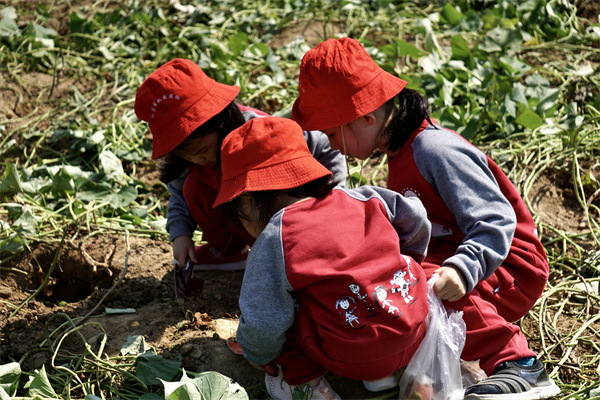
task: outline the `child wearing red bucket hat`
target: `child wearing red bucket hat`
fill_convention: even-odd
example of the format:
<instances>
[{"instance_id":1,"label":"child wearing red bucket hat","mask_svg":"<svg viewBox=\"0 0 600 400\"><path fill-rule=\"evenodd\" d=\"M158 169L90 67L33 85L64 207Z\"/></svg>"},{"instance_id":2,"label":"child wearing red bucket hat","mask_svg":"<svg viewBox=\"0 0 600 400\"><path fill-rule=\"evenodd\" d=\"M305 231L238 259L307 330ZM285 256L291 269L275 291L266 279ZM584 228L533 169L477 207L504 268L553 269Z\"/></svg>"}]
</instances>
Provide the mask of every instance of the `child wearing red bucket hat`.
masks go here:
<instances>
[{"instance_id":1,"label":"child wearing red bucket hat","mask_svg":"<svg viewBox=\"0 0 600 400\"><path fill-rule=\"evenodd\" d=\"M490 377L466 389L466 399L542 399L554 396L561 391L549 377L518 326L512 323L526 314L542 294L548 277L549 267L544 248L538 237L533 219L515 187L492 160L457 134L434 124L429 115L427 101L418 91L405 88L407 83L387 72L377 65L358 41L346 37L338 40L329 39L306 53L302 61L299 78L299 96L293 105L292 118L305 129L320 129L329 137L333 148L361 159L368 158L376 149L384 152L388 159L388 188L401 194L421 198L432 224L432 235L426 259L421 263L429 278L434 272L440 275L434 286L436 294L456 310L462 311L468 330L462 358L466 360L479 360L481 367Z\"/></svg>"},{"instance_id":2,"label":"child wearing red bucket hat","mask_svg":"<svg viewBox=\"0 0 600 400\"><path fill-rule=\"evenodd\" d=\"M399 384L394 372L407 364L423 337L428 310L426 281L424 273L418 262L423 259L430 235L430 226L421 202L416 198L407 198L384 188L365 186L356 189L334 188L329 181L332 174L312 157L302 137L302 128L291 120L273 116L249 121L229 134L221 147L222 182L215 205L243 225L257 239L249 255L239 300L241 315L236 337L246 359L255 365L277 364L280 368L275 376L265 374L265 386L273 399L292 399L294 389L303 390L313 399L340 399L323 377L326 370L341 376L365 381L367 387L379 387L381 382Z\"/></svg>"},{"instance_id":3,"label":"child wearing red bucket hat","mask_svg":"<svg viewBox=\"0 0 600 400\"><path fill-rule=\"evenodd\" d=\"M255 241L244 229L229 223L219 211L212 208L219 189L221 177L219 151L222 140L234 129L254 118L268 116L263 112L238 104L235 100L240 88L219 83L207 76L197 64L188 59L174 59L160 67L146 78L136 93L135 110L137 116L148 123L152 136L152 158L157 159L161 180L168 184L170 196L167 212L167 230L173 243L173 252L176 263L184 267L188 258L195 264L195 269L211 269L224 270L243 269L246 263L247 249ZM338 151L331 150L328 140L321 132L304 132L304 136L313 156L333 172L337 182L345 183L346 168L343 157ZM192 237L197 225L202 232L202 239L206 244L195 247Z\"/></svg>"}]
</instances>

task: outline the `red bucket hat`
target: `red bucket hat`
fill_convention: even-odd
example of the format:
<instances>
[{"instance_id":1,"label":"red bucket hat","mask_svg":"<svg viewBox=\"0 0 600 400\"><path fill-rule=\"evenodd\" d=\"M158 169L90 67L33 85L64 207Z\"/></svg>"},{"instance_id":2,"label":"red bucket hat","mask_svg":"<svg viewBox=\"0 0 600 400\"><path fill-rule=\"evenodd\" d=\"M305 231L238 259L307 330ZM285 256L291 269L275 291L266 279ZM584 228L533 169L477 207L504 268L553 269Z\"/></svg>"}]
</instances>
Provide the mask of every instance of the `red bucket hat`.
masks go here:
<instances>
[{"instance_id":1,"label":"red bucket hat","mask_svg":"<svg viewBox=\"0 0 600 400\"><path fill-rule=\"evenodd\" d=\"M221 158L222 180L219 193L213 207L223 204L248 191L278 190L295 188L322 177L327 176L331 177L332 173L314 158L309 150L301 127L291 119L276 117L253 118L240 127L229 133L222 143L221 152Z\"/></svg>"},{"instance_id":2,"label":"red bucket hat","mask_svg":"<svg viewBox=\"0 0 600 400\"><path fill-rule=\"evenodd\" d=\"M301 125L304 130L321 130L344 125L375 110L399 93L406 86L407 82L387 72L376 64L358 40L347 37L327 40L305 54L301 63L299 78L299 95L293 105L292 118Z\"/></svg>"},{"instance_id":3,"label":"red bucket hat","mask_svg":"<svg viewBox=\"0 0 600 400\"><path fill-rule=\"evenodd\" d=\"M219 83L206 75L198 65L188 59L175 59L163 65L147 77L138 90L136 96L134 109L138 118L147 122L153 136L152 153L152 158L158 158L170 152L188 137L193 131L226 108L235 98L239 92L240 88Z\"/></svg>"}]
</instances>

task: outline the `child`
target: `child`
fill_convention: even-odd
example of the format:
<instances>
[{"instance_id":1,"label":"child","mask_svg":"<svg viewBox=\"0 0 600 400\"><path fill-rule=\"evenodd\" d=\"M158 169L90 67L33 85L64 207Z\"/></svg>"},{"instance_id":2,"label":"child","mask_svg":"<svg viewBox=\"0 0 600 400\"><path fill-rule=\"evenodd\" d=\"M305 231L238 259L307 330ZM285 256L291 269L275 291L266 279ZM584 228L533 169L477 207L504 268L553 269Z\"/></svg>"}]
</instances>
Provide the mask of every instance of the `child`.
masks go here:
<instances>
[{"instance_id":1,"label":"child","mask_svg":"<svg viewBox=\"0 0 600 400\"><path fill-rule=\"evenodd\" d=\"M457 134L435 125L429 116L426 100L419 92L405 88L406 82L386 72L375 63L358 41L347 37L337 40L330 38L305 54L301 64L299 80L300 94L293 106L292 117L305 129L320 129L329 137L333 148L362 159L369 157L377 148L388 156L388 188L406 196L416 196L422 200L432 223L432 236L426 259L421 263L428 278L435 272L440 275L434 286L437 296L451 303L450 308L463 311L468 330L462 358L466 360L479 360L481 368L491 377L467 389L465 399L539 399L551 397L559 393L559 389L549 377L517 325L511 323L526 314L543 292L548 276L549 267L544 249L538 238L533 219L515 188L498 166L489 158Z\"/></svg>"},{"instance_id":2,"label":"child","mask_svg":"<svg viewBox=\"0 0 600 400\"><path fill-rule=\"evenodd\" d=\"M427 282L418 261L423 260L430 234L430 226L424 209L417 198L407 198L386 189L366 186L349 190L329 184L331 173L311 157L299 126L290 119L269 117L252 120L231 133L223 142L221 153L223 173L221 187L215 205L234 218L238 218L252 236L257 237L248 259L239 301L241 313L237 336L245 357L256 366L274 362L282 368L277 376L265 375L266 388L273 399L291 399L294 389L301 389L313 399L340 399L322 376L326 370L353 379L363 380L368 390L395 387L399 381L391 374L407 364L424 335L427 312Z\"/></svg>"},{"instance_id":3,"label":"child","mask_svg":"<svg viewBox=\"0 0 600 400\"><path fill-rule=\"evenodd\" d=\"M136 94L135 111L137 116L148 123L153 136L152 158L160 160L159 167L160 179L167 184L171 194L167 211L167 230L173 243L173 255L179 266L184 266L188 257L196 264L194 269L216 269L223 270L244 269L248 247L255 241L244 229L229 223L219 210L213 210L212 206L218 193L221 177L219 154L221 142L232 130L242 125L248 120L268 115L254 109L236 104L235 100L240 88L219 83L208 77L196 63L185 59L175 59L158 68L143 83ZM338 151L332 151L326 137L320 132L304 132L304 136L313 155L332 171L341 184L345 183L346 168L343 157ZM192 238L196 225L201 229L204 245L195 248Z\"/></svg>"}]
</instances>

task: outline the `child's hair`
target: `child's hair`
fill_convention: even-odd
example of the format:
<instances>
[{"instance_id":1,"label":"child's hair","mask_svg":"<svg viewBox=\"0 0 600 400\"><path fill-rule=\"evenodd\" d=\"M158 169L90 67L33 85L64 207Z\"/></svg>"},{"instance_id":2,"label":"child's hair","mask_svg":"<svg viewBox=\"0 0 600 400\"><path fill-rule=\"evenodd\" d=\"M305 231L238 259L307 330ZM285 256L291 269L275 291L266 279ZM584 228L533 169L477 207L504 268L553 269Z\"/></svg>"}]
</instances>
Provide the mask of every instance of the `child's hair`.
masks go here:
<instances>
[{"instance_id":1,"label":"child's hair","mask_svg":"<svg viewBox=\"0 0 600 400\"><path fill-rule=\"evenodd\" d=\"M418 91L412 89L404 88L403 90L384 104L385 110L392 110L393 114L389 122L381 133L383 137L388 139L388 145L387 150L393 152L400 149L406 142L411 135L420 127L425 119L432 125L434 125L430 117L427 99Z\"/></svg>"},{"instance_id":2,"label":"child's hair","mask_svg":"<svg viewBox=\"0 0 600 400\"><path fill-rule=\"evenodd\" d=\"M175 150L184 148L190 140L202 137L210 133L218 132L219 136L219 146L227 135L233 130L241 126L245 123L244 116L237 105L235 100L219 113L197 128L182 142L172 151L157 159L157 168L159 172L159 179L164 183L168 183L180 176L191 163L177 156ZM220 151L218 155L220 160Z\"/></svg>"},{"instance_id":3,"label":"child's hair","mask_svg":"<svg viewBox=\"0 0 600 400\"><path fill-rule=\"evenodd\" d=\"M310 197L319 198L324 197L332 191L336 184L329 176L324 176L296 188L279 190L255 191L248 192L253 198L259 213L258 220L261 230L265 228L272 216L276 214L282 208L278 204L279 196L284 193L299 200ZM241 220L249 220L248 216L243 212L240 201L241 197L239 196L232 200L219 206L218 207L232 223L243 227Z\"/></svg>"}]
</instances>

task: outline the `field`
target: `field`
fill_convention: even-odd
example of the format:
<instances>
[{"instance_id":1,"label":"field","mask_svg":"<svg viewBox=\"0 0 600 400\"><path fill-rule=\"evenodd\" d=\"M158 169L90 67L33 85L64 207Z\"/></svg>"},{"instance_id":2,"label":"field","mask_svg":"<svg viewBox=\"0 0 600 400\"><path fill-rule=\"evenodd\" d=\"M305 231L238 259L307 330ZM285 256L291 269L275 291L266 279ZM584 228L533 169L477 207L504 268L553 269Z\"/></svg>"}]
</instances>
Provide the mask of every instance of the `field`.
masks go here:
<instances>
[{"instance_id":1,"label":"field","mask_svg":"<svg viewBox=\"0 0 600 400\"><path fill-rule=\"evenodd\" d=\"M0 0L0 399L75 399L200 398L197 388L213 387L207 398L218 398L219 387L239 384L251 399L266 398L262 374L229 349L227 340L235 336L242 272L202 272L205 285L200 299L184 297L173 275L171 247L164 227L168 193L150 159L151 135L133 112L135 93L144 78L162 64L177 57L193 59L216 81L241 86L240 101L272 114L288 117L298 89L297 76L302 54L326 38L346 35L359 39L380 65L427 95L435 119L473 142L501 166L522 194L533 215L550 260L551 274L545 293L529 314L518 322L561 390L560 399L600 399L600 8L596 0L541 0L517 1L458 0L449 2L328 0L264 1L176 1ZM352 183L385 186L385 160L376 154L361 166L357 160L349 159ZM343 399L398 398L397 389L376 396L365 391L361 383L331 375L327 379ZM177 390L158 381L174 382L194 378ZM241 393L222 398L247 398Z\"/></svg>"}]
</instances>

